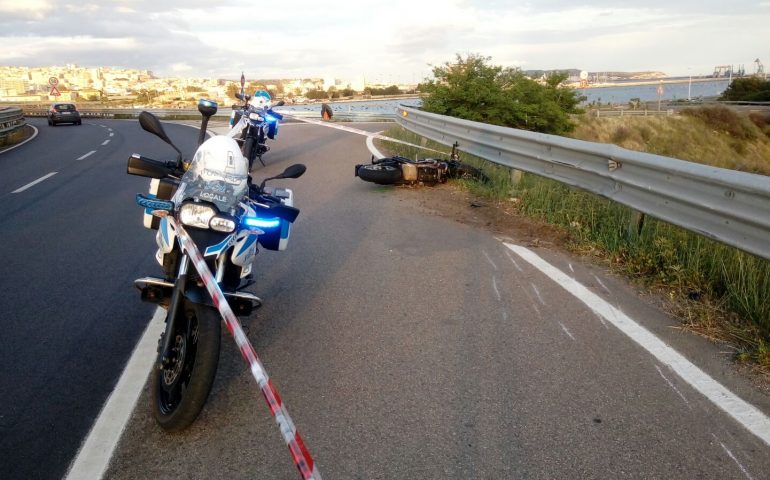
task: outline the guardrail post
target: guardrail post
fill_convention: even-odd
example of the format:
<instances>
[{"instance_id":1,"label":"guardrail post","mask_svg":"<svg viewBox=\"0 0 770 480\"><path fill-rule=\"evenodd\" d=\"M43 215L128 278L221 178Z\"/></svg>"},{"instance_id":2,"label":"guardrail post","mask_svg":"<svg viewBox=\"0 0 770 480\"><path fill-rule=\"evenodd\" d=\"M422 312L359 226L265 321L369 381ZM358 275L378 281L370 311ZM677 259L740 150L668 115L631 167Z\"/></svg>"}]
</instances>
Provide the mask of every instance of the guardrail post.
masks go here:
<instances>
[{"instance_id":1,"label":"guardrail post","mask_svg":"<svg viewBox=\"0 0 770 480\"><path fill-rule=\"evenodd\" d=\"M511 182L513 186L516 186L521 182L523 174L523 171L515 169L511 169L510 178L511 176Z\"/></svg>"},{"instance_id":2,"label":"guardrail post","mask_svg":"<svg viewBox=\"0 0 770 480\"><path fill-rule=\"evenodd\" d=\"M636 210L632 210L629 222L627 231L629 239L634 240L638 239L641 235L645 219L645 214Z\"/></svg>"}]
</instances>

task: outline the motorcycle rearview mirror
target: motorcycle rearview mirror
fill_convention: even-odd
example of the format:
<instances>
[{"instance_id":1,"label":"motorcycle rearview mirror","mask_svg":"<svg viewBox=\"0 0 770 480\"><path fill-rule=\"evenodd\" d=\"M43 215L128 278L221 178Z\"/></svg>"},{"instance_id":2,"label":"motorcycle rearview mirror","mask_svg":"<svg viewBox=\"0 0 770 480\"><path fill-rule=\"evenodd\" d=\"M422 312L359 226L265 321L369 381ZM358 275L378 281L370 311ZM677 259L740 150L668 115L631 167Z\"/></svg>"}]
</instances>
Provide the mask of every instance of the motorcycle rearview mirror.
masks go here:
<instances>
[{"instance_id":1,"label":"motorcycle rearview mirror","mask_svg":"<svg viewBox=\"0 0 770 480\"><path fill-rule=\"evenodd\" d=\"M168 144L178 152L178 161L182 161L182 153L179 149L170 139L166 133L159 119L151 113L143 110L138 117L140 125L144 130L155 135Z\"/></svg>"},{"instance_id":2,"label":"motorcycle rearview mirror","mask_svg":"<svg viewBox=\"0 0 770 480\"><path fill-rule=\"evenodd\" d=\"M198 141L198 147L204 142L208 122L211 116L213 116L217 111L219 105L215 102L210 100L204 99L200 99L198 103L198 109L203 117L201 124Z\"/></svg>"},{"instance_id":3,"label":"motorcycle rearview mirror","mask_svg":"<svg viewBox=\"0 0 770 480\"><path fill-rule=\"evenodd\" d=\"M278 178L291 178L295 179L303 175L306 171L306 166L303 164L295 164L288 167Z\"/></svg>"},{"instance_id":4,"label":"motorcycle rearview mirror","mask_svg":"<svg viewBox=\"0 0 770 480\"><path fill-rule=\"evenodd\" d=\"M295 179L298 178L304 174L306 170L306 166L302 164L295 164L288 167L280 174L276 176L267 178L263 180L260 186L260 190L263 190L265 185L267 181L277 179L291 178Z\"/></svg>"}]
</instances>

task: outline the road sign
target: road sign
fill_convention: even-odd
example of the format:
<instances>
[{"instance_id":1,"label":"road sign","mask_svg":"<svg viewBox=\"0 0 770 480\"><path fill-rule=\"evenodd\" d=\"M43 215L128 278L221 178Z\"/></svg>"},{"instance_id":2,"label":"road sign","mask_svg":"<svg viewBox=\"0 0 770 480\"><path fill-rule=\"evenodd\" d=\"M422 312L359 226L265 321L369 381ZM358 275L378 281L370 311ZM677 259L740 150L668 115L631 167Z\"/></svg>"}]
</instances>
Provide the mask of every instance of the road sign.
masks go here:
<instances>
[{"instance_id":1,"label":"road sign","mask_svg":"<svg viewBox=\"0 0 770 480\"><path fill-rule=\"evenodd\" d=\"M51 86L55 87L59 82L58 78L53 76L51 77L50 77L48 82Z\"/></svg>"},{"instance_id":2,"label":"road sign","mask_svg":"<svg viewBox=\"0 0 770 480\"><path fill-rule=\"evenodd\" d=\"M51 96L59 96L61 95L55 85L52 85L51 90L52 91L48 94Z\"/></svg>"},{"instance_id":3,"label":"road sign","mask_svg":"<svg viewBox=\"0 0 770 480\"><path fill-rule=\"evenodd\" d=\"M657 93L660 97L661 96L664 94L664 88L663 84L659 84L657 88Z\"/></svg>"}]
</instances>

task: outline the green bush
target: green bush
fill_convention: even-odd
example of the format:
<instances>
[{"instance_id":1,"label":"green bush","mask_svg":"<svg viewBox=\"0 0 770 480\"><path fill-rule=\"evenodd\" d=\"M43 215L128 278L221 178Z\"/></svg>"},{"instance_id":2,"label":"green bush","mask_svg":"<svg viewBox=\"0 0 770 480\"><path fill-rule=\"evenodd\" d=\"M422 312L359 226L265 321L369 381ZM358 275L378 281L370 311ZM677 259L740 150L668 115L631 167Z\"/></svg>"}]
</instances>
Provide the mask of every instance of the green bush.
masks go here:
<instances>
[{"instance_id":1,"label":"green bush","mask_svg":"<svg viewBox=\"0 0 770 480\"><path fill-rule=\"evenodd\" d=\"M723 94L721 95L720 100L737 101L770 101L770 81L757 77L741 77L733 80Z\"/></svg>"},{"instance_id":2,"label":"green bush","mask_svg":"<svg viewBox=\"0 0 770 480\"><path fill-rule=\"evenodd\" d=\"M581 98L575 90L561 85L568 76L564 73L547 76L542 84L527 77L518 69L489 65L490 58L470 53L465 59L458 54L454 63L447 63L433 69L434 80L421 84L419 88L424 94L422 109L429 112L497 125L552 134L563 134L571 131L575 126L568 115L582 112L578 107Z\"/></svg>"}]
</instances>

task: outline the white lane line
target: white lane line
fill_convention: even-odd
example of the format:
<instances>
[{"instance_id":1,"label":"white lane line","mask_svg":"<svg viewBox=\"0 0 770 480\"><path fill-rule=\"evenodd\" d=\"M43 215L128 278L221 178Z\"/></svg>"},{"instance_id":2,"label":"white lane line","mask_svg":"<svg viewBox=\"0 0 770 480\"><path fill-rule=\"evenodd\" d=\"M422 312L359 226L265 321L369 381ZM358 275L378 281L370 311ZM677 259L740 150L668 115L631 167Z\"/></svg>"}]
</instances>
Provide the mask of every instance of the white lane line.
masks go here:
<instances>
[{"instance_id":1,"label":"white lane line","mask_svg":"<svg viewBox=\"0 0 770 480\"><path fill-rule=\"evenodd\" d=\"M103 146L108 144L110 141L110 139L105 140L104 143L103 141L101 145L103 145Z\"/></svg>"},{"instance_id":2,"label":"white lane line","mask_svg":"<svg viewBox=\"0 0 770 480\"><path fill-rule=\"evenodd\" d=\"M0 150L0 154L4 153L19 147L27 143L32 140L38 135L39 131L35 126L27 124L34 130L34 133L27 139L13 146L3 149L5 150Z\"/></svg>"},{"instance_id":3,"label":"white lane line","mask_svg":"<svg viewBox=\"0 0 770 480\"><path fill-rule=\"evenodd\" d=\"M99 126L103 128L107 128L107 126L105 125L100 124Z\"/></svg>"},{"instance_id":4,"label":"white lane line","mask_svg":"<svg viewBox=\"0 0 770 480\"><path fill-rule=\"evenodd\" d=\"M112 128L108 128L108 131L111 132L114 130Z\"/></svg>"},{"instance_id":5,"label":"white lane line","mask_svg":"<svg viewBox=\"0 0 770 480\"><path fill-rule=\"evenodd\" d=\"M164 328L165 310L158 308L134 350L114 390L110 395L70 467L65 480L90 479L101 479L108 466L110 459L129 420L157 355L157 341Z\"/></svg>"},{"instance_id":6,"label":"white lane line","mask_svg":"<svg viewBox=\"0 0 770 480\"><path fill-rule=\"evenodd\" d=\"M93 150L76 159L78 161L82 160L86 158L95 153L96 153L96 150Z\"/></svg>"},{"instance_id":7,"label":"white lane line","mask_svg":"<svg viewBox=\"0 0 770 480\"><path fill-rule=\"evenodd\" d=\"M737 465L748 480L753 480L753 478L744 467L737 459L727 447L712 433L712 436L717 440L723 449L727 454Z\"/></svg>"},{"instance_id":8,"label":"white lane line","mask_svg":"<svg viewBox=\"0 0 770 480\"><path fill-rule=\"evenodd\" d=\"M59 172L50 172L42 177L21 187L16 190L15 190L11 193L18 193L22 192L35 185L49 178L58 173Z\"/></svg>"},{"instance_id":9,"label":"white lane line","mask_svg":"<svg viewBox=\"0 0 770 480\"><path fill-rule=\"evenodd\" d=\"M108 135L111 137L115 136L114 135L114 132L112 132Z\"/></svg>"},{"instance_id":10,"label":"white lane line","mask_svg":"<svg viewBox=\"0 0 770 480\"><path fill-rule=\"evenodd\" d=\"M574 341L576 340L575 338L561 321L557 321L561 327L564 332Z\"/></svg>"},{"instance_id":11,"label":"white lane line","mask_svg":"<svg viewBox=\"0 0 770 480\"><path fill-rule=\"evenodd\" d=\"M515 267L518 271L523 273L523 269L519 266L515 259L513 258L508 250L505 251L506 254L514 265Z\"/></svg>"},{"instance_id":12,"label":"white lane line","mask_svg":"<svg viewBox=\"0 0 770 480\"><path fill-rule=\"evenodd\" d=\"M499 302L500 300L501 302L502 298L498 288L496 280L496 277L493 276L492 279L492 285L495 293Z\"/></svg>"},{"instance_id":13,"label":"white lane line","mask_svg":"<svg viewBox=\"0 0 770 480\"><path fill-rule=\"evenodd\" d=\"M612 294L612 293L609 289L601 280L597 275L593 274L593 276L599 284L608 294Z\"/></svg>"},{"instance_id":14,"label":"white lane line","mask_svg":"<svg viewBox=\"0 0 770 480\"><path fill-rule=\"evenodd\" d=\"M582 285L525 247L504 243L508 248L535 267L612 324L655 357L660 362L669 367L685 381L765 443L770 446L770 419L758 409L742 399L708 375L656 336Z\"/></svg>"},{"instance_id":15,"label":"white lane line","mask_svg":"<svg viewBox=\"0 0 770 480\"><path fill-rule=\"evenodd\" d=\"M689 407L689 403L686 398L676 387L670 380L666 377L658 366L659 365L655 365L655 367L659 374L665 381L682 399L688 406Z\"/></svg>"},{"instance_id":16,"label":"white lane line","mask_svg":"<svg viewBox=\"0 0 770 480\"><path fill-rule=\"evenodd\" d=\"M540 303L545 306L546 304L543 299L540 293L538 288L536 287L534 283L530 283L530 284Z\"/></svg>"},{"instance_id":17,"label":"white lane line","mask_svg":"<svg viewBox=\"0 0 770 480\"><path fill-rule=\"evenodd\" d=\"M493 268L494 270L498 270L498 268L497 266L491 258L486 251L482 250L482 252L486 258L487 260Z\"/></svg>"},{"instance_id":18,"label":"white lane line","mask_svg":"<svg viewBox=\"0 0 770 480\"><path fill-rule=\"evenodd\" d=\"M386 156L380 152L374 145L373 141L373 137L369 136L367 136L366 141L366 145L370 152L377 158L383 158ZM376 132L377 134L381 134L384 130L382 131Z\"/></svg>"}]
</instances>

